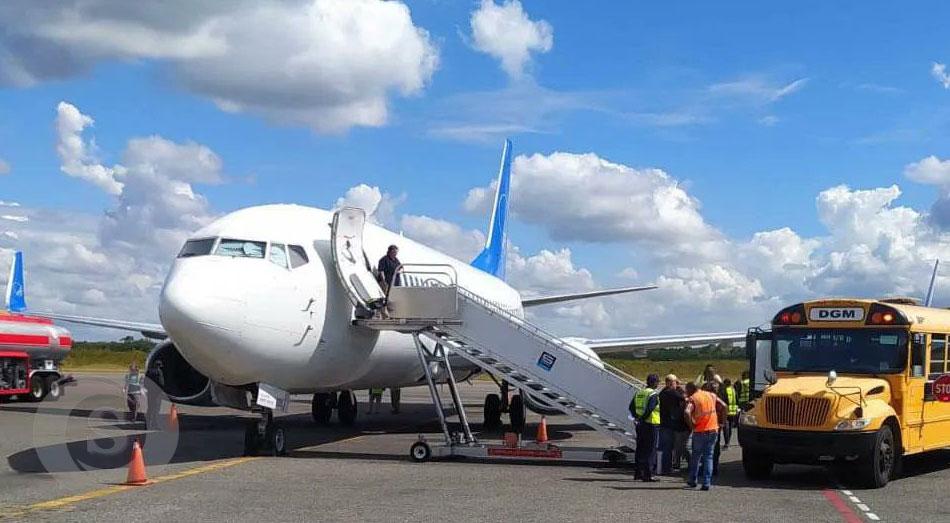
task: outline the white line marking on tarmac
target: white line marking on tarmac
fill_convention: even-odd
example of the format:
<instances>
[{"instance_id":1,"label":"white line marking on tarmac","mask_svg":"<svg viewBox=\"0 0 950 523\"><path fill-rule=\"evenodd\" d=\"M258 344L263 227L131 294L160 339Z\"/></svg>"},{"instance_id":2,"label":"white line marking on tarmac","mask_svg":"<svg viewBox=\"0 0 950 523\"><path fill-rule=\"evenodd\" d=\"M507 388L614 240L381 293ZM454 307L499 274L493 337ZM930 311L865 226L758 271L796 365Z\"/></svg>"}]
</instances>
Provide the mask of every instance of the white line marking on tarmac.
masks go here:
<instances>
[{"instance_id":1,"label":"white line marking on tarmac","mask_svg":"<svg viewBox=\"0 0 950 523\"><path fill-rule=\"evenodd\" d=\"M849 490L841 489L839 487L839 491L851 501L861 512L864 516L873 521L880 521L880 517L876 513L872 512L869 506L863 502Z\"/></svg>"}]
</instances>

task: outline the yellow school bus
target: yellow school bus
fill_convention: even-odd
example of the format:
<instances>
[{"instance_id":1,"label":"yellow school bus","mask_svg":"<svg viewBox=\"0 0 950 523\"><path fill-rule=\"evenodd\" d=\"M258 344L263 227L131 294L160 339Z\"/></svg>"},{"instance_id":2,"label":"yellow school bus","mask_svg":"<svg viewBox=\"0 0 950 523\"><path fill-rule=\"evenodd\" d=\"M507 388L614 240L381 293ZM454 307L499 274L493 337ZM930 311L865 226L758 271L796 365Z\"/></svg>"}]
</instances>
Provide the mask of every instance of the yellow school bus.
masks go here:
<instances>
[{"instance_id":1,"label":"yellow school bus","mask_svg":"<svg viewBox=\"0 0 950 523\"><path fill-rule=\"evenodd\" d=\"M750 330L747 342L752 371L752 400L740 415L739 437L745 474L752 479L767 479L776 463L833 464L849 469L846 477L873 488L883 487L896 474L904 456L950 446L950 403L940 402L934 392L933 382L948 372L947 338L950 333L950 310L919 306L914 299L830 299L805 302L787 307L774 316L770 331Z\"/></svg>"}]
</instances>

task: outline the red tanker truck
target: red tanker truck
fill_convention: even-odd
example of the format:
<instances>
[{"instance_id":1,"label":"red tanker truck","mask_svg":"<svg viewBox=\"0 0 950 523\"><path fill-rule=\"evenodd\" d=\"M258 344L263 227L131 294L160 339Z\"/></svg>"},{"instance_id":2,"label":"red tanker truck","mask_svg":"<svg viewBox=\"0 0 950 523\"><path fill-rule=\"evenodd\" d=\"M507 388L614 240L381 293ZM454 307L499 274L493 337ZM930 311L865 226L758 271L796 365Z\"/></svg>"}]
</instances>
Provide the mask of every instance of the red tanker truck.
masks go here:
<instances>
[{"instance_id":1,"label":"red tanker truck","mask_svg":"<svg viewBox=\"0 0 950 523\"><path fill-rule=\"evenodd\" d=\"M19 314L0 311L0 351L9 352L18 352L25 355L28 360L27 373L29 391L5 394L8 396L13 395L33 401L40 401L47 398L54 400L62 396L64 391L63 387L74 382L73 378L62 373L59 366L61 361L68 355L72 345L72 338L69 331L53 324L52 320Z\"/></svg>"}]
</instances>

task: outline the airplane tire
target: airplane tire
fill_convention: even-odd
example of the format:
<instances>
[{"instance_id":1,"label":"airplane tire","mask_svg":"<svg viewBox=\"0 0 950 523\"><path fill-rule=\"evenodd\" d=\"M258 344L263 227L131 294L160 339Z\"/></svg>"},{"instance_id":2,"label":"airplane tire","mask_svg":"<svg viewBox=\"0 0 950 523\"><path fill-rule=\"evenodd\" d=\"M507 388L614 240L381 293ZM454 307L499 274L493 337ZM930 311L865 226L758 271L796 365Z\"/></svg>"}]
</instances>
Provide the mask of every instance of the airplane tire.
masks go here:
<instances>
[{"instance_id":1,"label":"airplane tire","mask_svg":"<svg viewBox=\"0 0 950 523\"><path fill-rule=\"evenodd\" d=\"M355 423L357 415L357 401L354 393L350 391L340 391L337 403L337 408L338 418L341 424L345 426L353 426Z\"/></svg>"},{"instance_id":2,"label":"airplane tire","mask_svg":"<svg viewBox=\"0 0 950 523\"><path fill-rule=\"evenodd\" d=\"M523 432L526 420L526 414L525 407L522 396L518 394L512 397L509 407L509 417L512 430L519 434Z\"/></svg>"},{"instance_id":3,"label":"airplane tire","mask_svg":"<svg viewBox=\"0 0 950 523\"><path fill-rule=\"evenodd\" d=\"M331 419L333 406L332 395L329 393L315 393L311 404L312 416L316 424L321 426L328 425Z\"/></svg>"},{"instance_id":4,"label":"airplane tire","mask_svg":"<svg viewBox=\"0 0 950 523\"><path fill-rule=\"evenodd\" d=\"M486 428L497 428L501 426L501 400L499 394L488 394L485 399L484 404L484 411L483 426Z\"/></svg>"}]
</instances>

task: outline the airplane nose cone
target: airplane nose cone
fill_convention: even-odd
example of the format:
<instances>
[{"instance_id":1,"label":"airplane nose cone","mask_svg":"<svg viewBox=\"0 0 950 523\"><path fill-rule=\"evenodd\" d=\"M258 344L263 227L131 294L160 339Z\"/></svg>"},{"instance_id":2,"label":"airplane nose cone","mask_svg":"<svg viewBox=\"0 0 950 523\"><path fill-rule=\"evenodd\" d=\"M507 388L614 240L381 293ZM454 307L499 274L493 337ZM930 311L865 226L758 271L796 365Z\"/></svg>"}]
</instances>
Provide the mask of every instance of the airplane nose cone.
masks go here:
<instances>
[{"instance_id":1,"label":"airplane nose cone","mask_svg":"<svg viewBox=\"0 0 950 523\"><path fill-rule=\"evenodd\" d=\"M228 382L236 378L238 369L229 369L221 362L226 362L235 345L240 343L243 333L246 296L240 275L234 274L227 265L219 263L226 260L207 257L178 260L170 273L160 296L159 311L161 322L182 355L198 370L214 380Z\"/></svg>"}]
</instances>

